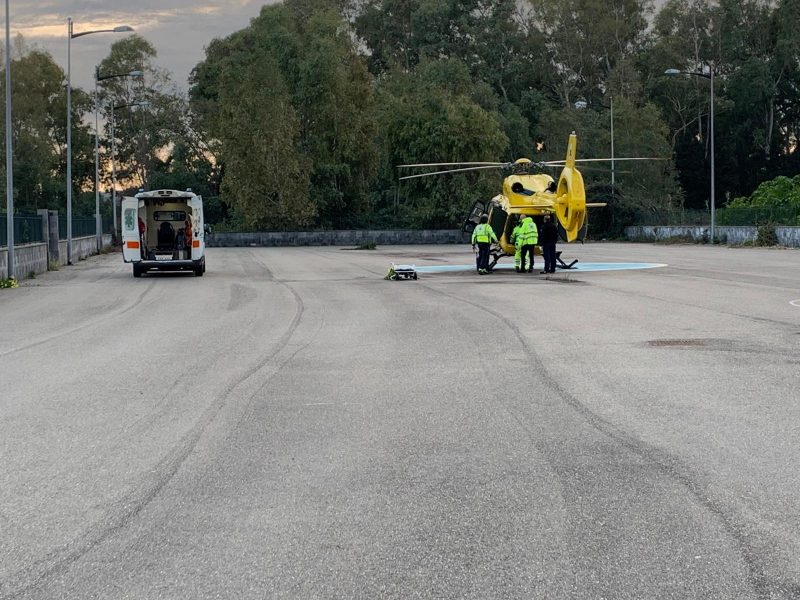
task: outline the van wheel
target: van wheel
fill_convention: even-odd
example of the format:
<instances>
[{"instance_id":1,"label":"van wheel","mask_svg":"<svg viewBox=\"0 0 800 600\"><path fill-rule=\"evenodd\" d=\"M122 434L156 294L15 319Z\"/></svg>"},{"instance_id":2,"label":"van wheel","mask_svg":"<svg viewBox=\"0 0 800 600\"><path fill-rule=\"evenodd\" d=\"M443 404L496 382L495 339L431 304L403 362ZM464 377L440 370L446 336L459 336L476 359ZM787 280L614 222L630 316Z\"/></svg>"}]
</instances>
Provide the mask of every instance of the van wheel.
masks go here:
<instances>
[{"instance_id":1,"label":"van wheel","mask_svg":"<svg viewBox=\"0 0 800 600\"><path fill-rule=\"evenodd\" d=\"M197 277L202 277L205 271L205 270L203 265L200 265L194 268L194 272Z\"/></svg>"},{"instance_id":2,"label":"van wheel","mask_svg":"<svg viewBox=\"0 0 800 600\"><path fill-rule=\"evenodd\" d=\"M138 278L142 276L142 271L139 264L134 263L133 266L133 277Z\"/></svg>"}]
</instances>

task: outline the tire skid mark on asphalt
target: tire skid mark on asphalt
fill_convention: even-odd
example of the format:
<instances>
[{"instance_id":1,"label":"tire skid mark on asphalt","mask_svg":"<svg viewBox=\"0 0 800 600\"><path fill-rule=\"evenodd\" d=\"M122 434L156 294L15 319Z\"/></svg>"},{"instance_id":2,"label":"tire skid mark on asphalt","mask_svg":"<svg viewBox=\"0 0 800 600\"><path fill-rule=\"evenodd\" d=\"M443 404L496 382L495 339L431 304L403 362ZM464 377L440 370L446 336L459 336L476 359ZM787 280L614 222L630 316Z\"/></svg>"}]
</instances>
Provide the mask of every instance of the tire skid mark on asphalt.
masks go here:
<instances>
[{"instance_id":1,"label":"tire skid mark on asphalt","mask_svg":"<svg viewBox=\"0 0 800 600\"><path fill-rule=\"evenodd\" d=\"M275 368L248 397L241 415L237 421L236 426L228 432L228 437L235 435L240 429L241 425L249 421L255 406L254 401L272 379L299 353L307 348L316 339L319 332L325 325L325 308L323 304L323 312L318 326L307 342L299 345L279 363L274 366ZM288 345L300 324L300 320L305 311L305 304L297 291L283 280L276 278L270 269L260 261L253 251L250 251L251 258L268 274L268 280L276 283L286 288L293 296L300 310L293 322L291 333L280 348L265 360L265 364L269 361Z\"/></svg>"},{"instance_id":2,"label":"tire skid mark on asphalt","mask_svg":"<svg viewBox=\"0 0 800 600\"><path fill-rule=\"evenodd\" d=\"M595 286L605 291L628 297L644 298L673 305L701 310L715 314L721 314L740 318L760 323L766 323L783 326L796 327L797 323L739 313L687 302L631 291L616 288L605 285L595 284Z\"/></svg>"},{"instance_id":3,"label":"tire skid mark on asphalt","mask_svg":"<svg viewBox=\"0 0 800 600\"><path fill-rule=\"evenodd\" d=\"M747 568L747 582L758 598L766 600L771 597L771 588L766 578L765 571L754 550L748 543L747 536L740 533L734 515L728 513L721 501L715 500L710 489L697 482L692 476L690 468L674 456L644 441L633 436L591 410L562 386L553 374L545 367L543 362L519 329L510 319L488 307L451 293L440 290L424 284L419 284L426 289L472 306L493 316L510 329L521 345L528 358L534 365L534 370L544 381L567 405L584 418L591 427L649 463L654 465L666 476L688 491L698 504L714 515L735 544ZM512 414L521 427L533 437L534 433L525 422L516 415Z\"/></svg>"},{"instance_id":4,"label":"tire skid mark on asphalt","mask_svg":"<svg viewBox=\"0 0 800 600\"><path fill-rule=\"evenodd\" d=\"M28 344L0 352L0 357L30 349L47 343L54 340L74 333L81 330L104 323L108 320L122 315L137 307L143 301L145 297L154 287L157 282L154 281L150 283L134 301L121 310L109 312L102 316L98 317L93 316L91 319L75 327L60 332Z\"/></svg>"},{"instance_id":5,"label":"tire skid mark on asphalt","mask_svg":"<svg viewBox=\"0 0 800 600\"><path fill-rule=\"evenodd\" d=\"M8 579L26 579L14 591L5 591L0 586L0 600L10 600L19 598L44 583L46 579L67 568L100 544L106 541L123 529L151 502L175 475L197 444L205 431L228 402L228 398L238 387L243 386L263 369L288 345L299 325L305 309L302 299L294 288L273 278L271 271L253 256L252 257L268 276L266 280L278 283L290 291L296 304L295 315L283 335L277 341L272 351L251 367L234 383L227 387L217 400L208 407L192 429L184 435L168 454L151 469L149 480L132 492L114 503L119 509L112 510L83 536L58 549L54 550L24 569L12 574ZM263 389L272 377L294 356L311 343L310 341L296 349L278 365L274 372L269 374L256 391ZM254 394L249 397L247 407L252 401Z\"/></svg>"}]
</instances>

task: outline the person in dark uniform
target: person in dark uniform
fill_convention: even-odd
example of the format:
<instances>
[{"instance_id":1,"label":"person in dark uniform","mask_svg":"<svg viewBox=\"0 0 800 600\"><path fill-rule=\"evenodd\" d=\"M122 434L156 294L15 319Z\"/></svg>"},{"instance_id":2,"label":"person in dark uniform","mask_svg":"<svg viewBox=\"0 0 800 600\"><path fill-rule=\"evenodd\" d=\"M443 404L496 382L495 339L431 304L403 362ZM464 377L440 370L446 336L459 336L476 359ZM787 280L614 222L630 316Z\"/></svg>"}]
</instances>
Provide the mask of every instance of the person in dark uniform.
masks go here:
<instances>
[{"instance_id":1,"label":"person in dark uniform","mask_svg":"<svg viewBox=\"0 0 800 600\"><path fill-rule=\"evenodd\" d=\"M541 235L540 244L542 249L544 261L544 270L540 273L555 273L556 267L556 247L558 236L558 228L550 214L545 214L543 218L543 225L541 231Z\"/></svg>"}]
</instances>

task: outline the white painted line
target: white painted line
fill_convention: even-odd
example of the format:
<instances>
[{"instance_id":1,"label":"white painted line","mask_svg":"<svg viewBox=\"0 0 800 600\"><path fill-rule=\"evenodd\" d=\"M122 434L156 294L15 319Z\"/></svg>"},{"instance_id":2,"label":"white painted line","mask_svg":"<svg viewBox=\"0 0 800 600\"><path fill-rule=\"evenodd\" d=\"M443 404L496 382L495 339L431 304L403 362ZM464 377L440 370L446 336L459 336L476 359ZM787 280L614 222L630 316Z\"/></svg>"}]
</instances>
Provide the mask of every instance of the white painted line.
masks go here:
<instances>
[{"instance_id":1,"label":"white painted line","mask_svg":"<svg viewBox=\"0 0 800 600\"><path fill-rule=\"evenodd\" d=\"M789 302L789 304L796 307L800 307L800 299L796 299Z\"/></svg>"}]
</instances>

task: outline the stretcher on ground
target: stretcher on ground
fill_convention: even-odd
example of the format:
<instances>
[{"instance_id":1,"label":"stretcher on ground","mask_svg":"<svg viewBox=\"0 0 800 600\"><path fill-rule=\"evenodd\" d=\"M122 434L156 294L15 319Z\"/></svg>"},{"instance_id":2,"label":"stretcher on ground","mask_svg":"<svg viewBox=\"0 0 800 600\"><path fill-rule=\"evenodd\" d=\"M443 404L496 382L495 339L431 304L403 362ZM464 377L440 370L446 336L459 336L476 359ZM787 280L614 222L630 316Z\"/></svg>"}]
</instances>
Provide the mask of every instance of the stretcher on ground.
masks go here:
<instances>
[{"instance_id":1,"label":"stretcher on ground","mask_svg":"<svg viewBox=\"0 0 800 600\"><path fill-rule=\"evenodd\" d=\"M392 262L385 278L385 279L390 280L410 279L417 280L418 278L415 265L397 265Z\"/></svg>"}]
</instances>

